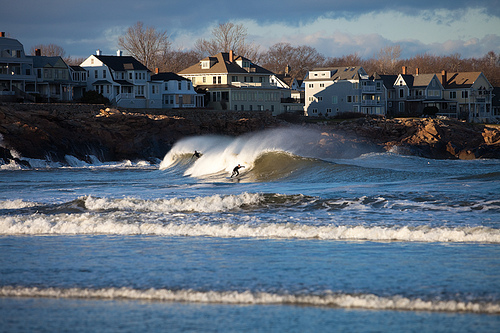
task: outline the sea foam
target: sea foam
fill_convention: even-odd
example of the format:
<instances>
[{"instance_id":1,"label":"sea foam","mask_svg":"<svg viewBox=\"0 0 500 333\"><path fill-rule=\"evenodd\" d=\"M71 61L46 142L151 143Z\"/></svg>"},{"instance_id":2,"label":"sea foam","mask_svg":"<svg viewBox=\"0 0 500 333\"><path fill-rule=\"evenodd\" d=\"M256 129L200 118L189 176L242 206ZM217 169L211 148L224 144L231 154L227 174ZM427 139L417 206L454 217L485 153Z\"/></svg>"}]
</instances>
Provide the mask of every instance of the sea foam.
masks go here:
<instances>
[{"instance_id":1,"label":"sea foam","mask_svg":"<svg viewBox=\"0 0 500 333\"><path fill-rule=\"evenodd\" d=\"M126 288L104 288L100 289L78 288L38 288L5 286L0 288L0 297L34 297L57 298L72 298L114 300L130 300L176 302L257 305L285 305L329 307L351 309L414 311L451 312L462 312L500 314L500 304L491 302L452 300L423 300L419 298L409 298L397 295L386 297L382 297L372 294L352 294L334 293L327 291L322 294L281 294L264 292L238 291L198 291L189 289L183 290L157 289L152 288L145 290Z\"/></svg>"}]
</instances>

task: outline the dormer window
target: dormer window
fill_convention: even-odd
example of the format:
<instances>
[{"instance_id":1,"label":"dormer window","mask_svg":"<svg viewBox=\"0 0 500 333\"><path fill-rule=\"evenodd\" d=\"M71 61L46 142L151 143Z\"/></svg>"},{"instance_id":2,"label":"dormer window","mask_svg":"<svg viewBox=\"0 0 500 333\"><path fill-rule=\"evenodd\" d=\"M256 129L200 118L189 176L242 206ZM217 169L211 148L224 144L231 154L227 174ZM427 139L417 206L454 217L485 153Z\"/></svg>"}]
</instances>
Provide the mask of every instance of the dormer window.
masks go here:
<instances>
[{"instance_id":1,"label":"dormer window","mask_svg":"<svg viewBox=\"0 0 500 333\"><path fill-rule=\"evenodd\" d=\"M209 69L210 67L210 61L208 60L203 60L202 62L201 60L201 65L202 69Z\"/></svg>"}]
</instances>

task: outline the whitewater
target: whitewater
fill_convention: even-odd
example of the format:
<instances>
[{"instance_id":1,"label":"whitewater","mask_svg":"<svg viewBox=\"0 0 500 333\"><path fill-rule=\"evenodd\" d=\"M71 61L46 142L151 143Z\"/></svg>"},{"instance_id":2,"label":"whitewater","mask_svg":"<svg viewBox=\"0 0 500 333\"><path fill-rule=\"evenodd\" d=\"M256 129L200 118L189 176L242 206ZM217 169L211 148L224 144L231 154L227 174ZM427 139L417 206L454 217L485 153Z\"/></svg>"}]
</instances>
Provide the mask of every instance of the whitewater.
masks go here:
<instances>
[{"instance_id":1,"label":"whitewater","mask_svg":"<svg viewBox=\"0 0 500 333\"><path fill-rule=\"evenodd\" d=\"M441 332L496 331L500 323L500 163L495 160L433 160L390 152L367 152L365 146L346 143L330 133L304 128L282 128L233 137L211 135L186 138L177 142L160 162L132 161L105 163L91 156L85 162L68 155L65 163L29 159L31 170L14 163L0 166L0 326L5 332L60 331L290 331L434 331ZM230 177L234 166L243 165L238 177Z\"/></svg>"}]
</instances>

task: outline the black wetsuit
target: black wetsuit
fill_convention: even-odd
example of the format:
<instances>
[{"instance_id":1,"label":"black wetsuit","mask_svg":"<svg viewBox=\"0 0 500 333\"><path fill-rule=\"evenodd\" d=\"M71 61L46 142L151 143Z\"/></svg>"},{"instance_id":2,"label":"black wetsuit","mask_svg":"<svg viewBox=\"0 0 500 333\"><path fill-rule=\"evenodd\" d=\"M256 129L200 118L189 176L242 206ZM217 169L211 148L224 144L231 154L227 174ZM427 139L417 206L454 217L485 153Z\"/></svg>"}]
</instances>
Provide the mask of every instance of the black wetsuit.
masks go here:
<instances>
[{"instance_id":1,"label":"black wetsuit","mask_svg":"<svg viewBox=\"0 0 500 333\"><path fill-rule=\"evenodd\" d=\"M243 166L237 165L239 166L236 166L233 170L231 177L236 176L240 175L239 174L239 170L240 168L244 168L244 166Z\"/></svg>"}]
</instances>

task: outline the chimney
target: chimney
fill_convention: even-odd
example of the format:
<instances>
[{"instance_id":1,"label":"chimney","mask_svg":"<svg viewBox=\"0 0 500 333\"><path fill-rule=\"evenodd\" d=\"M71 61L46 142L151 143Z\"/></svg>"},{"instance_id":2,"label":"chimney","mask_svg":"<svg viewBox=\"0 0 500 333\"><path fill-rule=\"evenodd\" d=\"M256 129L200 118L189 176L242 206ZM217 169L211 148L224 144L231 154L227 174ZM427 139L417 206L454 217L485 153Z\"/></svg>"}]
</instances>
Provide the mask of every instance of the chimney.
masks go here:
<instances>
[{"instance_id":1,"label":"chimney","mask_svg":"<svg viewBox=\"0 0 500 333\"><path fill-rule=\"evenodd\" d=\"M0 37L5 37L5 32L0 32Z\"/></svg>"},{"instance_id":2,"label":"chimney","mask_svg":"<svg viewBox=\"0 0 500 333\"><path fill-rule=\"evenodd\" d=\"M155 74L159 74L159 69L157 66L155 69Z\"/></svg>"},{"instance_id":3,"label":"chimney","mask_svg":"<svg viewBox=\"0 0 500 333\"><path fill-rule=\"evenodd\" d=\"M97 50L96 51L96 55L99 56L101 55L101 50L99 49Z\"/></svg>"},{"instance_id":4,"label":"chimney","mask_svg":"<svg viewBox=\"0 0 500 333\"><path fill-rule=\"evenodd\" d=\"M407 66L402 66L402 74L405 75L407 74Z\"/></svg>"},{"instance_id":5,"label":"chimney","mask_svg":"<svg viewBox=\"0 0 500 333\"><path fill-rule=\"evenodd\" d=\"M447 82L447 72L446 70L442 70L441 75L441 85L442 83L443 87L445 87Z\"/></svg>"},{"instance_id":6,"label":"chimney","mask_svg":"<svg viewBox=\"0 0 500 333\"><path fill-rule=\"evenodd\" d=\"M122 56L122 51L121 50L117 50L117 55L118 57Z\"/></svg>"},{"instance_id":7,"label":"chimney","mask_svg":"<svg viewBox=\"0 0 500 333\"><path fill-rule=\"evenodd\" d=\"M416 71L416 75L419 75L419 69L417 66Z\"/></svg>"},{"instance_id":8,"label":"chimney","mask_svg":"<svg viewBox=\"0 0 500 333\"><path fill-rule=\"evenodd\" d=\"M229 60L231 63L234 62L234 55L233 50L230 50L229 53Z\"/></svg>"},{"instance_id":9,"label":"chimney","mask_svg":"<svg viewBox=\"0 0 500 333\"><path fill-rule=\"evenodd\" d=\"M41 56L41 49L37 49L39 48L35 49L35 56Z\"/></svg>"}]
</instances>

